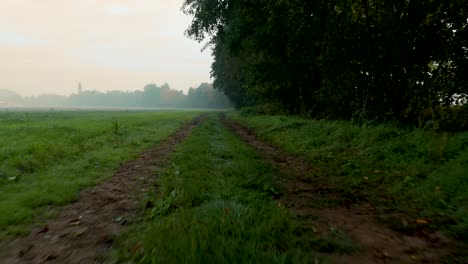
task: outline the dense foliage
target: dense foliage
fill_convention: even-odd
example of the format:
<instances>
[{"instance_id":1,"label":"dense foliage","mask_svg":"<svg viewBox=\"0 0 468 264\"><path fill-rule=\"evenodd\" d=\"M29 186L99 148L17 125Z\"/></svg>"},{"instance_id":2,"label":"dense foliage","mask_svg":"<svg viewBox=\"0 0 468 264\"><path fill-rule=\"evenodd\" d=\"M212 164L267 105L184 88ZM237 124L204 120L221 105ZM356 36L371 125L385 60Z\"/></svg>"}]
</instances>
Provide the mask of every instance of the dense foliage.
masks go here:
<instances>
[{"instance_id":1,"label":"dense foliage","mask_svg":"<svg viewBox=\"0 0 468 264\"><path fill-rule=\"evenodd\" d=\"M194 18L187 32L189 36L200 42L207 39L212 48L215 61L212 66L212 74L215 79L214 86L225 93L237 107L265 105L283 112L323 118L369 120L396 120L410 122L432 119L439 108L447 109L465 99L468 92L468 6L464 0L443 1L439 0L422 1L339 0L185 0L183 11Z\"/></svg>"}]
</instances>

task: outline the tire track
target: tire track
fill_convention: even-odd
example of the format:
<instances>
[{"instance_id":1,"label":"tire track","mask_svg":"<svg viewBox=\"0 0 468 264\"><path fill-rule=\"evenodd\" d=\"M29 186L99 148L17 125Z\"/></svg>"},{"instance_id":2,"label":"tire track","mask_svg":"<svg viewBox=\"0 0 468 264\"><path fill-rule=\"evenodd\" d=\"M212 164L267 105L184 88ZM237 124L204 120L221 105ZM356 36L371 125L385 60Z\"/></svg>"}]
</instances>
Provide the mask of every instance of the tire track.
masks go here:
<instances>
[{"instance_id":1,"label":"tire track","mask_svg":"<svg viewBox=\"0 0 468 264\"><path fill-rule=\"evenodd\" d=\"M155 178L155 172L163 168L168 156L176 147L180 143L191 134L192 130L202 121L203 117L198 117L188 124L184 126L165 140L140 154L138 158L123 165L113 177L102 183L81 192L76 202L64 207L56 218L48 221L47 225L33 230L28 236L16 239L9 246L0 256L1 263L10 264L29 263L34 264L47 263L74 264L81 263L92 264L105 262L114 239L124 228L126 223L138 214L139 209L138 200L142 193L154 187Z\"/></svg>"},{"instance_id":2,"label":"tire track","mask_svg":"<svg viewBox=\"0 0 468 264\"><path fill-rule=\"evenodd\" d=\"M358 249L348 255L329 254L330 259L337 263L441 263L445 255L450 255L453 242L446 238L442 233L438 232L432 234L406 235L393 230L378 222L378 215L371 205L352 204L331 186L318 176L317 170L312 167L304 159L287 154L278 148L259 139L253 131L240 124L221 115L221 119L224 124L251 146L256 149L268 160L286 176L279 183L282 189L278 202L288 208L300 226L305 235L316 236L323 238L328 236L332 232L338 229L343 231L352 238ZM324 200L332 202L323 203Z\"/></svg>"}]
</instances>

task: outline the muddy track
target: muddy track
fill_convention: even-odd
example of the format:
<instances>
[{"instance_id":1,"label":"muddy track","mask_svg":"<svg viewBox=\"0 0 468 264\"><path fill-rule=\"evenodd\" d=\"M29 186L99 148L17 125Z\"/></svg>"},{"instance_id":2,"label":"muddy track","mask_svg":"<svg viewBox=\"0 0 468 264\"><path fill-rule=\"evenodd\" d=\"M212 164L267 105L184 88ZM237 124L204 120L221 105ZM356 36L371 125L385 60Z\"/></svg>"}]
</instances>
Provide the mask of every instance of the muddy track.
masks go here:
<instances>
[{"instance_id":1,"label":"muddy track","mask_svg":"<svg viewBox=\"0 0 468 264\"><path fill-rule=\"evenodd\" d=\"M138 213L139 209L138 199L142 193L154 186L155 172L163 168L169 154L174 150L176 146L189 136L193 128L201 122L202 117L198 117L190 123L184 126L168 138L157 145L141 153L137 159L122 165L118 172L110 179L94 187L82 191L74 203L64 207L55 219L50 220L47 225L33 230L28 236L17 239L0 255L0 263L5 264L30 263L36 264L43 263L51 263L70 264L81 263L85 264L104 263L115 238L129 221Z\"/></svg>"},{"instance_id":2,"label":"muddy track","mask_svg":"<svg viewBox=\"0 0 468 264\"><path fill-rule=\"evenodd\" d=\"M331 232L338 229L344 231L353 241L357 248L349 255L329 254L331 261L338 263L440 263L445 255L451 254L452 242L439 232L426 234L406 235L393 230L378 221L380 217L370 205L353 204L343 198L341 194L321 178L320 174L302 158L287 154L278 148L259 139L253 131L240 124L228 119L222 115L221 118L223 123L250 145L259 151L273 166L277 168L285 175L278 184L281 188L281 195L278 199L280 204L290 209L294 219L298 219L298 224L305 235L325 237Z\"/></svg>"}]
</instances>

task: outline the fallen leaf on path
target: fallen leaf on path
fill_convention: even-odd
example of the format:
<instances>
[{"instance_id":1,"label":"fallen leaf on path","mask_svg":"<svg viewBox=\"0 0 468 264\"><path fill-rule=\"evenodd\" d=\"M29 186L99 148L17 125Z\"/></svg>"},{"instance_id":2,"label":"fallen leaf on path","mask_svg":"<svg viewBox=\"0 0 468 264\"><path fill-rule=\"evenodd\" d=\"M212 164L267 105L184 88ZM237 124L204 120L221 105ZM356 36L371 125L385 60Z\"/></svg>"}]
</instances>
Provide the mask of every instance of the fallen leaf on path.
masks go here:
<instances>
[{"instance_id":1,"label":"fallen leaf on path","mask_svg":"<svg viewBox=\"0 0 468 264\"><path fill-rule=\"evenodd\" d=\"M73 232L73 236L76 237L82 236L88 229L89 228L83 228L75 232Z\"/></svg>"},{"instance_id":2,"label":"fallen leaf on path","mask_svg":"<svg viewBox=\"0 0 468 264\"><path fill-rule=\"evenodd\" d=\"M74 226L82 224L81 223L81 221L74 221L69 224L73 226Z\"/></svg>"},{"instance_id":3,"label":"fallen leaf on path","mask_svg":"<svg viewBox=\"0 0 468 264\"><path fill-rule=\"evenodd\" d=\"M421 225L425 224L429 224L429 222L427 220L423 219L417 219L416 222L417 224L421 224Z\"/></svg>"},{"instance_id":4,"label":"fallen leaf on path","mask_svg":"<svg viewBox=\"0 0 468 264\"><path fill-rule=\"evenodd\" d=\"M115 218L112 220L116 223L123 225L127 223L129 221L123 217L125 216L119 216Z\"/></svg>"},{"instance_id":5,"label":"fallen leaf on path","mask_svg":"<svg viewBox=\"0 0 468 264\"><path fill-rule=\"evenodd\" d=\"M39 234L48 232L49 229L47 225L46 225L40 229L36 234L36 235L40 235Z\"/></svg>"}]
</instances>

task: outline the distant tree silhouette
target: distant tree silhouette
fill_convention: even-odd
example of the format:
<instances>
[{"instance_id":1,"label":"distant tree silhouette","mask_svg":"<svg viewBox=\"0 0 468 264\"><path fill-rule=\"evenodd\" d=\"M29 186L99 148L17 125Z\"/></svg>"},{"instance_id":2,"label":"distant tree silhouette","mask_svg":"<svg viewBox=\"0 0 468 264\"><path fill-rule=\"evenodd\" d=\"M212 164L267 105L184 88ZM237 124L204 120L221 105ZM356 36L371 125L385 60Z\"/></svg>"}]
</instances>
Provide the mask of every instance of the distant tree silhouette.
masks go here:
<instances>
[{"instance_id":1,"label":"distant tree silhouette","mask_svg":"<svg viewBox=\"0 0 468 264\"><path fill-rule=\"evenodd\" d=\"M69 96L65 96L49 94L27 97L22 97L16 93L4 90L0 90L0 106L10 105L39 106L57 106L88 107L135 107L158 108L227 108L231 106L227 98L221 92L214 90L212 84L204 83L196 88L190 88L188 94L185 94L181 91L172 89L167 83L159 87L155 84L149 84L143 87L143 91L114 91L102 92L91 90L83 90L81 82L78 82L78 92Z\"/></svg>"}]
</instances>

